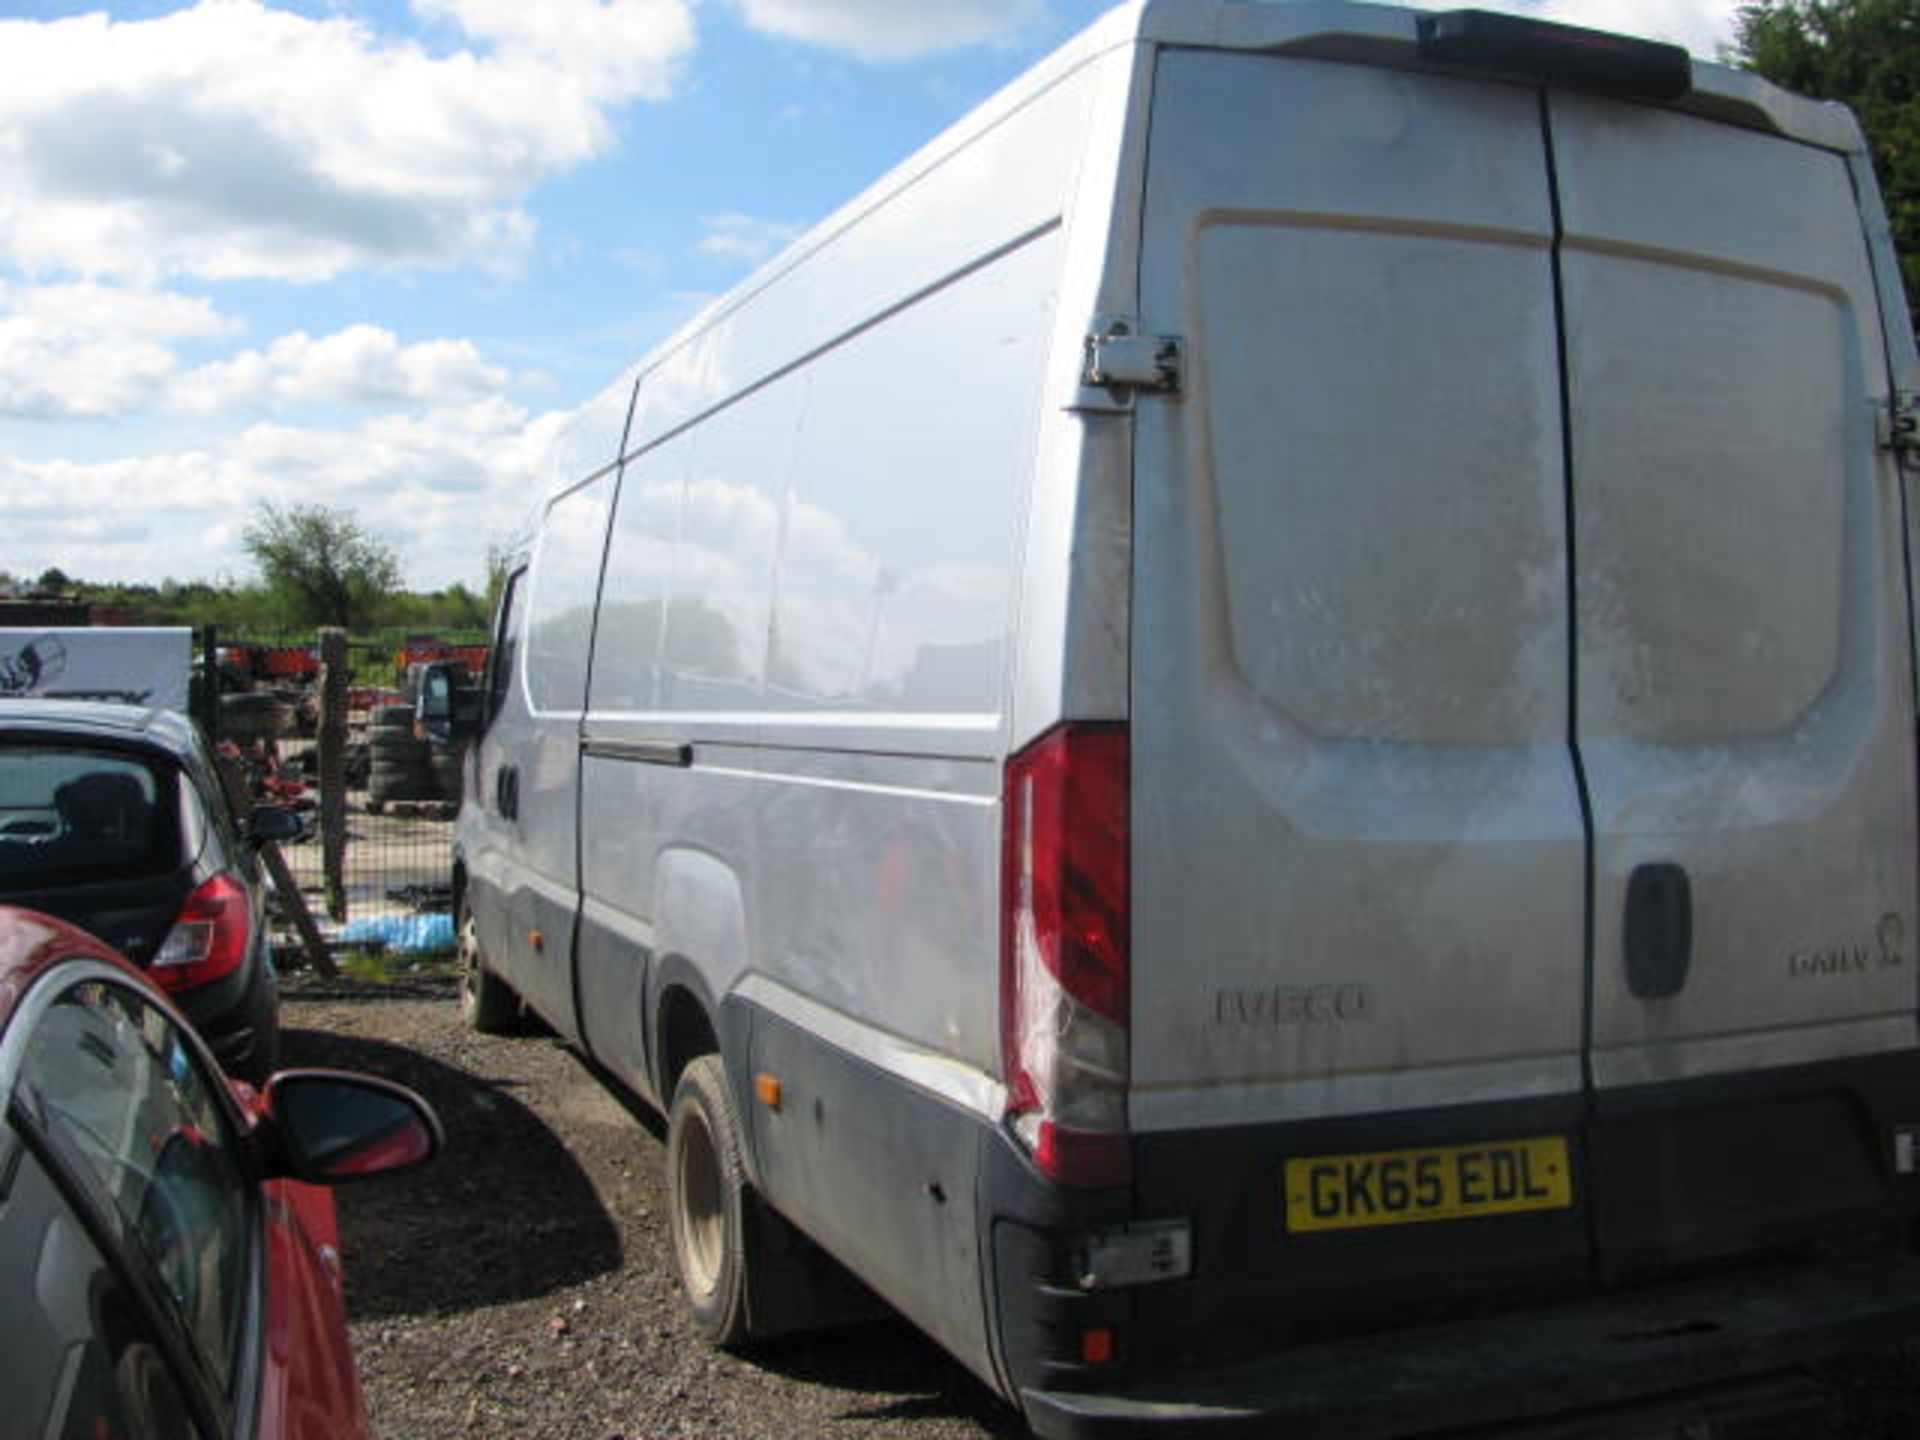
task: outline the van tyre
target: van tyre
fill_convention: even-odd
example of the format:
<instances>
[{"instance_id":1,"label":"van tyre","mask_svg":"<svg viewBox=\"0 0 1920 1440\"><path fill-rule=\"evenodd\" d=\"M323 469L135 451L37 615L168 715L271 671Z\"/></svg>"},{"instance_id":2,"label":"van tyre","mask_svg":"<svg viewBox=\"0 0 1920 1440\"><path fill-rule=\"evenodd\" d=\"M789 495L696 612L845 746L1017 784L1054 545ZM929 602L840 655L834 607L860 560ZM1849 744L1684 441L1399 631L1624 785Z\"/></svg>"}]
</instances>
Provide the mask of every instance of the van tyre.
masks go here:
<instances>
[{"instance_id":1,"label":"van tyre","mask_svg":"<svg viewBox=\"0 0 1920 1440\"><path fill-rule=\"evenodd\" d=\"M463 1021L470 1029L483 1034L509 1034L519 1027L520 1009L518 998L510 988L487 968L484 953L478 941L476 923L463 895L460 902L456 935L460 1005Z\"/></svg>"},{"instance_id":2,"label":"van tyre","mask_svg":"<svg viewBox=\"0 0 1920 1440\"><path fill-rule=\"evenodd\" d=\"M735 1109L720 1056L707 1053L689 1063L676 1086L670 1111L667 1150L668 1207L677 1271L697 1328L712 1344L735 1349L752 1339L747 1303L746 1220L750 1200Z\"/></svg>"}]
</instances>

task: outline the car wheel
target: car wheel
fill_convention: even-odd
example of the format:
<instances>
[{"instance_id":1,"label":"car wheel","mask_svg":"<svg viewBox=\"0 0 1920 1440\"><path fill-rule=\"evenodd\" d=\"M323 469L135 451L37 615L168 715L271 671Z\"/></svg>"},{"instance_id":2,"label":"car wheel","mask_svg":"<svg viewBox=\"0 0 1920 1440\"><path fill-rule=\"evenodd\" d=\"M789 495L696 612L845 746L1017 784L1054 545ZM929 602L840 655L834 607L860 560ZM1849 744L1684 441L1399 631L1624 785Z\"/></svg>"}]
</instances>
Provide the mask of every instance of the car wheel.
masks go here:
<instances>
[{"instance_id":1,"label":"car wheel","mask_svg":"<svg viewBox=\"0 0 1920 1440\"><path fill-rule=\"evenodd\" d=\"M746 1209L749 1200L737 1120L720 1057L710 1054L695 1058L681 1074L670 1109L667 1154L668 1207L677 1270L697 1327L710 1342L720 1347L736 1347L750 1338L747 1310Z\"/></svg>"},{"instance_id":2,"label":"car wheel","mask_svg":"<svg viewBox=\"0 0 1920 1440\"><path fill-rule=\"evenodd\" d=\"M456 936L462 1018L469 1028L482 1034L506 1034L516 1029L520 1016L519 1000L513 991L487 968L477 934L477 926L463 896L460 904Z\"/></svg>"}]
</instances>

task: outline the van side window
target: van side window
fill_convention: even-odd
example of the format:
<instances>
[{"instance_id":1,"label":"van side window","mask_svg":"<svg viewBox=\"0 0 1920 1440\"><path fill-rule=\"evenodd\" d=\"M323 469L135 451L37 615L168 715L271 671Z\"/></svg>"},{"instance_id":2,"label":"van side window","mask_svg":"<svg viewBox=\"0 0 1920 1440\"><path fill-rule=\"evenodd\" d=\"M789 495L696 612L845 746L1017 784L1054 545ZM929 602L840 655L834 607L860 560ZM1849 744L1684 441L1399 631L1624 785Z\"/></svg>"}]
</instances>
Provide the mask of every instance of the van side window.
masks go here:
<instances>
[{"instance_id":1,"label":"van side window","mask_svg":"<svg viewBox=\"0 0 1920 1440\"><path fill-rule=\"evenodd\" d=\"M535 712L554 713L578 712L584 707L587 666L616 473L610 470L556 499L548 510L531 568L525 633L528 698Z\"/></svg>"},{"instance_id":2,"label":"van side window","mask_svg":"<svg viewBox=\"0 0 1920 1440\"><path fill-rule=\"evenodd\" d=\"M490 725L503 706L514 674L518 656L520 623L518 614L521 590L525 575L524 568L509 576L503 589L496 625L496 632L487 679L485 723Z\"/></svg>"}]
</instances>

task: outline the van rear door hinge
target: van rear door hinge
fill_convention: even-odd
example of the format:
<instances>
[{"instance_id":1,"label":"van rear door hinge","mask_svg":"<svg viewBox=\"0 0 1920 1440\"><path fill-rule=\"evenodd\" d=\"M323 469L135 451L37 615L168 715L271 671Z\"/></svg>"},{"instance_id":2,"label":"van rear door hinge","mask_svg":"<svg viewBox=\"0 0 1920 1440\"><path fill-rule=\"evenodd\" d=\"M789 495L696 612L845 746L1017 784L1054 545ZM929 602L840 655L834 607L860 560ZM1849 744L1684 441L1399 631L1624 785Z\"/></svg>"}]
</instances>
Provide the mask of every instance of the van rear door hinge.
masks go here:
<instances>
[{"instance_id":1,"label":"van rear door hinge","mask_svg":"<svg viewBox=\"0 0 1920 1440\"><path fill-rule=\"evenodd\" d=\"M1085 341L1079 409L1122 411L1131 408L1133 396L1140 392L1179 395L1184 381L1184 343L1179 337L1138 334L1136 323L1124 317L1098 317Z\"/></svg>"},{"instance_id":2,"label":"van rear door hinge","mask_svg":"<svg viewBox=\"0 0 1920 1440\"><path fill-rule=\"evenodd\" d=\"M1911 456L1920 453L1920 396L1912 392L1895 392L1886 403L1876 406L1878 417L1877 441L1880 448L1893 451L1896 455Z\"/></svg>"}]
</instances>

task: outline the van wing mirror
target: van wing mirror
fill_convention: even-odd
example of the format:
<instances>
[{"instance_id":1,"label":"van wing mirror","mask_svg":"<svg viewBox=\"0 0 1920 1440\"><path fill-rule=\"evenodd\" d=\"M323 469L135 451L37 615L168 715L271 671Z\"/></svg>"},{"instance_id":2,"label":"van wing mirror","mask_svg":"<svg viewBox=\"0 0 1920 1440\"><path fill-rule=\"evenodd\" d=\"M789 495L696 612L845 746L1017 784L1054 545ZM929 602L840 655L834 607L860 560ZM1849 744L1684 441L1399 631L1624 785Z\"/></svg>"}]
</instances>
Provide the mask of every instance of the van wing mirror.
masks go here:
<instances>
[{"instance_id":1,"label":"van wing mirror","mask_svg":"<svg viewBox=\"0 0 1920 1440\"><path fill-rule=\"evenodd\" d=\"M415 732L433 745L450 745L479 734L483 698L470 682L464 662L446 661L423 665L418 677L415 706Z\"/></svg>"}]
</instances>

